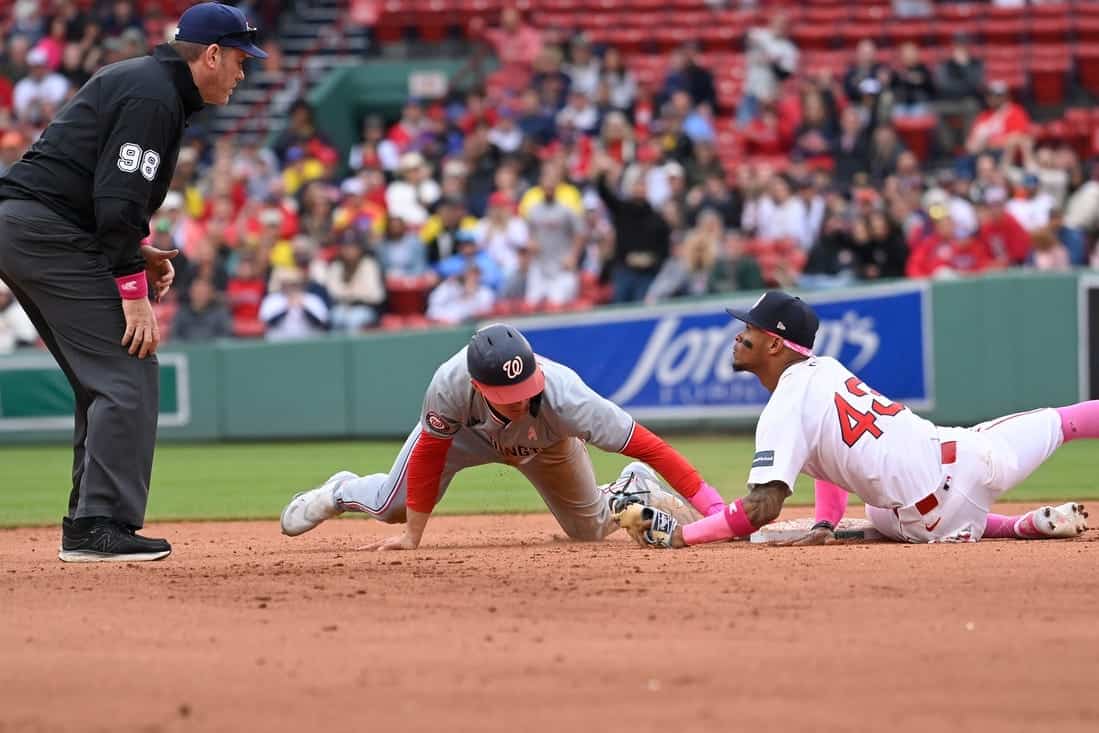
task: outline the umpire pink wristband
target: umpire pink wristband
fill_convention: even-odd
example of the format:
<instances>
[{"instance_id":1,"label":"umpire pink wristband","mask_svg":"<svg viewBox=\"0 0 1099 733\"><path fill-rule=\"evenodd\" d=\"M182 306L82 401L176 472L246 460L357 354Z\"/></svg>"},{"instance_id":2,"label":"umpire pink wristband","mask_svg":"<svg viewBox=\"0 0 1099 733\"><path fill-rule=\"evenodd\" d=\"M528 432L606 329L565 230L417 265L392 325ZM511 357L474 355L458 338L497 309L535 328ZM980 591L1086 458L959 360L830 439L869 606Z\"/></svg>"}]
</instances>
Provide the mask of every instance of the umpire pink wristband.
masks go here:
<instances>
[{"instance_id":1,"label":"umpire pink wristband","mask_svg":"<svg viewBox=\"0 0 1099 733\"><path fill-rule=\"evenodd\" d=\"M125 300L134 300L148 298L148 285L145 271L136 273L116 278L115 281L120 297Z\"/></svg>"},{"instance_id":2,"label":"umpire pink wristband","mask_svg":"<svg viewBox=\"0 0 1099 733\"><path fill-rule=\"evenodd\" d=\"M689 498L690 504L704 516L709 516L723 511L725 503L714 487L703 481L695 494Z\"/></svg>"}]
</instances>

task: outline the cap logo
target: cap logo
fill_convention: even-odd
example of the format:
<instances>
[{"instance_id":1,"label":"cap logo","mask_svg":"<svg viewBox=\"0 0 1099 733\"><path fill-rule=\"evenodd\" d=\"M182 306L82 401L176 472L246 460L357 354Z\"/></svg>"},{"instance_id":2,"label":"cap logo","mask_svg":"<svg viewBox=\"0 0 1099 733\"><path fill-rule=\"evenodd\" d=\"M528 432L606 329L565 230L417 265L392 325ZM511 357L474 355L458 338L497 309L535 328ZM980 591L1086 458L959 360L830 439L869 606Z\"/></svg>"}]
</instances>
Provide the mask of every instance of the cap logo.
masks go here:
<instances>
[{"instance_id":1,"label":"cap logo","mask_svg":"<svg viewBox=\"0 0 1099 733\"><path fill-rule=\"evenodd\" d=\"M514 379L523 373L524 369L524 364L522 359L520 356L516 356L503 364L503 370L508 379Z\"/></svg>"},{"instance_id":2,"label":"cap logo","mask_svg":"<svg viewBox=\"0 0 1099 733\"><path fill-rule=\"evenodd\" d=\"M778 321L775 327L779 330L785 331L786 330L786 326L785 325L782 321Z\"/></svg>"}]
</instances>

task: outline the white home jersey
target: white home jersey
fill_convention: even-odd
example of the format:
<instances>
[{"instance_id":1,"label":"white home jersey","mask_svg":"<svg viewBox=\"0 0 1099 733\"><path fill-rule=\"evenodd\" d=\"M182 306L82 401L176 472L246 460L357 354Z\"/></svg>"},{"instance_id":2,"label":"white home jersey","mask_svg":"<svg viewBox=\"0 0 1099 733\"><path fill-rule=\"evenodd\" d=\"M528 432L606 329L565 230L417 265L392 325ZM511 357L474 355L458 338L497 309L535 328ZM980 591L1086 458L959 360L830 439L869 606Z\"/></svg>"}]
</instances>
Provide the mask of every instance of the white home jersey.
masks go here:
<instances>
[{"instance_id":1,"label":"white home jersey","mask_svg":"<svg viewBox=\"0 0 1099 733\"><path fill-rule=\"evenodd\" d=\"M942 456L937 426L872 390L834 358L817 356L787 367L759 420L756 431L756 449L748 482L749 488L773 481L783 481L791 491L799 472L828 481L858 495L867 504L887 508L911 505L935 490L942 479Z\"/></svg>"},{"instance_id":2,"label":"white home jersey","mask_svg":"<svg viewBox=\"0 0 1099 733\"><path fill-rule=\"evenodd\" d=\"M514 421L504 420L488 407L488 403L472 385L467 365L466 347L438 367L426 394L421 415L421 427L430 434L440 437L454 436L460 432L467 432L480 445L476 452L513 464L525 462L548 447L566 438L576 437L609 452L619 453L630 440L635 424L633 418L620 407L599 395L586 385L572 369L540 356L536 357L546 378L538 416L525 415Z\"/></svg>"}]
</instances>

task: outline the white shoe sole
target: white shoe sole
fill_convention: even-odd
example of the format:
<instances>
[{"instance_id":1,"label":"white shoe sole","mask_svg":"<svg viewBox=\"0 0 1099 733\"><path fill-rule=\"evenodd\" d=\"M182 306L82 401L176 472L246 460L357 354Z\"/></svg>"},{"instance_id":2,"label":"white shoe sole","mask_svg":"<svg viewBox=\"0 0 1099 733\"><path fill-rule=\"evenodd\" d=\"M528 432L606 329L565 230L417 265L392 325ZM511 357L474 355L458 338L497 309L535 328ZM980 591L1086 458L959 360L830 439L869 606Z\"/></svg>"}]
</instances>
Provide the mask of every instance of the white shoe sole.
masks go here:
<instances>
[{"instance_id":1,"label":"white shoe sole","mask_svg":"<svg viewBox=\"0 0 1099 733\"><path fill-rule=\"evenodd\" d=\"M123 554L98 552L85 550L71 550L67 551L62 549L58 554L59 559L64 562L73 563L118 562L147 562L160 560L170 555L172 550L144 553L127 553Z\"/></svg>"},{"instance_id":2,"label":"white shoe sole","mask_svg":"<svg viewBox=\"0 0 1099 733\"><path fill-rule=\"evenodd\" d=\"M303 529L296 531L289 530L287 525L288 517L292 510L295 506L295 502L301 497L314 491L327 490L332 491L326 488L335 481L354 477L355 474L345 471L341 471L331 477L320 486L311 490L295 494L280 515L280 526L282 533L287 536L298 536L314 529L329 518L322 519ZM337 511L333 516L337 516L341 512Z\"/></svg>"}]
</instances>

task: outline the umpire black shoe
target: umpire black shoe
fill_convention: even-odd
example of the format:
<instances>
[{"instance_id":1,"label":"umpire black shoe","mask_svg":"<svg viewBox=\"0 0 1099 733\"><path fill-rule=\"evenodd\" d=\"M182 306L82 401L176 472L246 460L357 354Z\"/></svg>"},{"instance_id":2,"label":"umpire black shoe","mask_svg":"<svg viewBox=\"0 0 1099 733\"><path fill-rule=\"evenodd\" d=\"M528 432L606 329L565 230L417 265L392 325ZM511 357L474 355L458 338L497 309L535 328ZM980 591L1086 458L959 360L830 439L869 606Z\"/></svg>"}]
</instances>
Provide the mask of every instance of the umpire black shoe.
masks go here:
<instances>
[{"instance_id":1,"label":"umpire black shoe","mask_svg":"<svg viewBox=\"0 0 1099 733\"><path fill-rule=\"evenodd\" d=\"M88 517L75 520L65 517L62 522L62 543L58 558L65 562L139 562L160 560L171 554L171 546L166 540L149 538L137 535L134 529L106 517Z\"/></svg>"}]
</instances>

